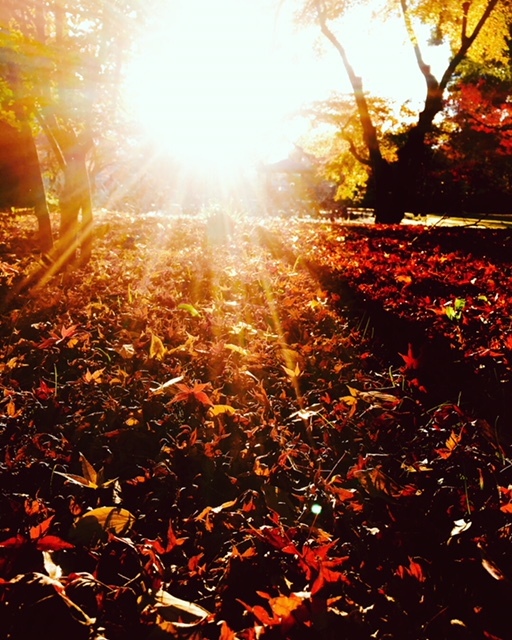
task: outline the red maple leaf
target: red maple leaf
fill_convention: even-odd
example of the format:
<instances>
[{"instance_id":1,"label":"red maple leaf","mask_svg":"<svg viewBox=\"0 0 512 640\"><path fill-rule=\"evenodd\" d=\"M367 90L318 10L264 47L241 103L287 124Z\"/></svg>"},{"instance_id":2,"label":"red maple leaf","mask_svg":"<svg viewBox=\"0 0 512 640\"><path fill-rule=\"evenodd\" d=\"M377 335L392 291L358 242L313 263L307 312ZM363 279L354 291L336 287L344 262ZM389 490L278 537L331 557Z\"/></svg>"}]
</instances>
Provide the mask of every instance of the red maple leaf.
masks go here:
<instances>
[{"instance_id":1,"label":"red maple leaf","mask_svg":"<svg viewBox=\"0 0 512 640\"><path fill-rule=\"evenodd\" d=\"M413 559L414 558L409 557L409 567L402 565L399 566L396 573L402 579L408 576L412 577L420 582L425 582L426 578L421 565Z\"/></svg>"},{"instance_id":2,"label":"red maple leaf","mask_svg":"<svg viewBox=\"0 0 512 640\"><path fill-rule=\"evenodd\" d=\"M404 371L417 371L421 366L421 361L420 357L415 356L411 342L408 345L408 350L406 355L400 353L400 355L404 361L405 365L402 369Z\"/></svg>"},{"instance_id":3,"label":"red maple leaf","mask_svg":"<svg viewBox=\"0 0 512 640\"><path fill-rule=\"evenodd\" d=\"M195 384L191 387L185 384L177 384L176 386L179 390L170 402L174 403L183 401L188 402L195 401L204 406L211 406L214 404L204 390L210 387L209 383L193 383Z\"/></svg>"}]
</instances>

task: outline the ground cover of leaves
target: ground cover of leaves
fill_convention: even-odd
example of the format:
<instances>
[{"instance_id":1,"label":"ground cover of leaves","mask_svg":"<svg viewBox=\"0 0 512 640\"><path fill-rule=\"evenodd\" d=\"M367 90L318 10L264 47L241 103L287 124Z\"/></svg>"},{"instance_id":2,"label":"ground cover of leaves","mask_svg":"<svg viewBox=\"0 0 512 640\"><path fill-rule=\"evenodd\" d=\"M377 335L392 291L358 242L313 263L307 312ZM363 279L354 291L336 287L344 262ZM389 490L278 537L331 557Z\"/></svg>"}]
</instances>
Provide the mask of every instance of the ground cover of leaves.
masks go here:
<instances>
[{"instance_id":1,"label":"ground cover of leaves","mask_svg":"<svg viewBox=\"0 0 512 640\"><path fill-rule=\"evenodd\" d=\"M512 302L512 234L510 228L459 227L352 225L314 225L302 223L296 231L301 255L331 292L338 288L343 295L354 294L362 308L366 308L383 340L397 350L405 350L404 341L408 341L409 366L418 370L417 384L425 386L440 401L459 398L463 405L478 407L510 442L512 407L509 400L512 393L512 324L510 311Z\"/></svg>"},{"instance_id":2,"label":"ground cover of leaves","mask_svg":"<svg viewBox=\"0 0 512 640\"><path fill-rule=\"evenodd\" d=\"M314 264L332 269L333 274L343 278L368 299L380 301L385 310L404 318L410 318L424 327L426 336L444 335L476 370L491 366L496 369L499 378L509 381L512 376L512 325L510 314L512 283L512 232L510 228L447 227L362 225L302 225L297 229L302 255L306 254Z\"/></svg>"},{"instance_id":3,"label":"ground cover of leaves","mask_svg":"<svg viewBox=\"0 0 512 640\"><path fill-rule=\"evenodd\" d=\"M404 351L400 366L390 365L366 325L342 315L339 292L324 288L308 267L327 263L369 287L385 276L377 266L377 243L395 243L374 229L359 230L279 220L260 223L227 220L220 216L188 219L158 215L133 216L111 212L97 218L94 256L87 269L61 272L41 288L12 297L3 307L0 331L0 617L4 638L155 638L232 639L275 638L508 638L509 630L502 608L511 594L512 468L510 448L498 440L492 425L449 400L432 407L418 381L414 355ZM391 247L387 279L403 290L424 283L414 299L418 309L446 309L451 298L454 319L432 312L432 321L454 322L456 336L463 336L463 317L477 318L479 309L488 304L487 324L508 329L499 296L451 288L444 299L422 270L404 272ZM0 289L6 300L35 260L29 249L32 234L26 219L3 217L0 234ZM504 258L497 273L490 268L479 280L496 293L510 265ZM359 238L349 261L351 233ZM498 359L509 358L500 343Z\"/></svg>"}]
</instances>

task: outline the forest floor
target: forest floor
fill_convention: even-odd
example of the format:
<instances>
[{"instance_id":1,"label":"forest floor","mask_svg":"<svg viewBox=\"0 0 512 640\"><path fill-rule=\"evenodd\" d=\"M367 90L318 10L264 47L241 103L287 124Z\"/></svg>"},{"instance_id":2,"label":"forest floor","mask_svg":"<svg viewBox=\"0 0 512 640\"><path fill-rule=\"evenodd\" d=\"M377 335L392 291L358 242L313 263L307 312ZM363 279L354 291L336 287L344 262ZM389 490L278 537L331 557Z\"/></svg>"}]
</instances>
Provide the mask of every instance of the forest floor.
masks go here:
<instances>
[{"instance_id":1,"label":"forest floor","mask_svg":"<svg viewBox=\"0 0 512 640\"><path fill-rule=\"evenodd\" d=\"M0 230L0 388L0 618L5 639L39 638L101 640L180 638L221 640L284 639L508 639L511 631L503 607L512 595L512 451L510 393L512 361L512 235L511 230L343 224L293 219L235 220L222 216L187 218L110 213L97 217L93 258L86 269L67 269L40 287L11 295L34 266L32 219L2 215Z\"/></svg>"}]
</instances>

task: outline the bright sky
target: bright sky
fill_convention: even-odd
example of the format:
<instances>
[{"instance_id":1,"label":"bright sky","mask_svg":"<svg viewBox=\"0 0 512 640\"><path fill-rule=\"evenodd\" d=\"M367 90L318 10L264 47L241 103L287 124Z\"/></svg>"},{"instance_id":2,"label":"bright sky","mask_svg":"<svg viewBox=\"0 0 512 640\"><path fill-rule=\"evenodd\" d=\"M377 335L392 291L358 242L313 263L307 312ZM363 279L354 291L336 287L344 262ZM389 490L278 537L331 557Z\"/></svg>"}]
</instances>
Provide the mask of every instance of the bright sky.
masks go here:
<instances>
[{"instance_id":1,"label":"bright sky","mask_svg":"<svg viewBox=\"0 0 512 640\"><path fill-rule=\"evenodd\" d=\"M351 91L338 54L326 40L319 39L317 30L299 30L291 24L291 3L285 3L277 16L272 0L168 0L166 13L159 13L157 24L149 30L138 55L128 71L128 98L146 131L163 149L186 163L194 164L223 163L226 169L249 162L256 157L279 159L286 155L291 141L303 131L304 122L291 122L287 116L305 103L327 97L334 90ZM356 73L362 76L367 90L400 100L421 99L424 89L423 80L416 68L412 52L404 49L404 36L400 26L387 25L384 43L381 39L382 27L371 23L368 12L358 9L352 19L343 21L342 35ZM436 63L426 58L436 72ZM322 55L317 56L319 42Z\"/></svg>"}]
</instances>

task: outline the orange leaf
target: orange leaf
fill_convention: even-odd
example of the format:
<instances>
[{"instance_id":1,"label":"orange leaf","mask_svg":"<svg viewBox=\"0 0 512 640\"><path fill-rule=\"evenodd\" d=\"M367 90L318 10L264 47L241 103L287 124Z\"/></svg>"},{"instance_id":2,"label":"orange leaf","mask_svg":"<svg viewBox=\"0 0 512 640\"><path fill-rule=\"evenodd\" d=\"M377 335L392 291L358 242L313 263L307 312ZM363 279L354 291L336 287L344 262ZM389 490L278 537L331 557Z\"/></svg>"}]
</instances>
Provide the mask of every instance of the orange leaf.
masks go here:
<instances>
[{"instance_id":1,"label":"orange leaf","mask_svg":"<svg viewBox=\"0 0 512 640\"><path fill-rule=\"evenodd\" d=\"M500 510L505 513L512 513L512 502L508 502L510 503L505 504L500 507Z\"/></svg>"},{"instance_id":2,"label":"orange leaf","mask_svg":"<svg viewBox=\"0 0 512 640\"><path fill-rule=\"evenodd\" d=\"M213 404L209 397L208 398L207 394L201 391L194 391L194 397L197 401L205 406L213 406Z\"/></svg>"},{"instance_id":3,"label":"orange leaf","mask_svg":"<svg viewBox=\"0 0 512 640\"><path fill-rule=\"evenodd\" d=\"M18 534L14 537L9 538L1 542L0 543L0 548L20 548L24 546L28 542L22 535Z\"/></svg>"},{"instance_id":4,"label":"orange leaf","mask_svg":"<svg viewBox=\"0 0 512 640\"><path fill-rule=\"evenodd\" d=\"M423 572L423 570L420 564L413 560L413 558L409 557L409 567L402 565L399 566L396 572L399 577L403 579L407 576L414 578L420 582L425 582L426 578Z\"/></svg>"},{"instance_id":5,"label":"orange leaf","mask_svg":"<svg viewBox=\"0 0 512 640\"><path fill-rule=\"evenodd\" d=\"M342 487L338 487L331 484L329 488L336 496L336 497L342 501L353 500L356 496L354 490L349 490Z\"/></svg>"},{"instance_id":6,"label":"orange leaf","mask_svg":"<svg viewBox=\"0 0 512 640\"><path fill-rule=\"evenodd\" d=\"M457 447L460 442L462 438L462 434L458 434L454 431L453 430L450 436L446 442L445 445L448 450L451 451Z\"/></svg>"},{"instance_id":7,"label":"orange leaf","mask_svg":"<svg viewBox=\"0 0 512 640\"><path fill-rule=\"evenodd\" d=\"M246 610L254 615L261 624L270 626L274 626L280 624L280 620L270 616L266 609L259 605L251 606L239 599L237 600Z\"/></svg>"},{"instance_id":8,"label":"orange leaf","mask_svg":"<svg viewBox=\"0 0 512 640\"><path fill-rule=\"evenodd\" d=\"M16 417L17 411L16 413L16 408L15 404L11 399L7 405L7 413L8 417Z\"/></svg>"},{"instance_id":9,"label":"orange leaf","mask_svg":"<svg viewBox=\"0 0 512 640\"><path fill-rule=\"evenodd\" d=\"M220 632L219 640L236 640L236 636L235 634L227 624L225 621L223 621Z\"/></svg>"},{"instance_id":10,"label":"orange leaf","mask_svg":"<svg viewBox=\"0 0 512 640\"><path fill-rule=\"evenodd\" d=\"M175 547L180 546L189 538L184 537L182 538L177 538L174 532L171 520L170 519L167 535L168 541L165 550L166 554L167 553L171 552Z\"/></svg>"},{"instance_id":11,"label":"orange leaf","mask_svg":"<svg viewBox=\"0 0 512 640\"><path fill-rule=\"evenodd\" d=\"M31 540L36 540L45 536L49 530L54 517L53 515L46 519L38 525L31 527L29 533Z\"/></svg>"},{"instance_id":12,"label":"orange leaf","mask_svg":"<svg viewBox=\"0 0 512 640\"><path fill-rule=\"evenodd\" d=\"M411 558L409 558L410 562L409 567L409 572L411 576L415 578L420 582L425 582L426 578L423 572L423 570L420 564L416 562Z\"/></svg>"},{"instance_id":13,"label":"orange leaf","mask_svg":"<svg viewBox=\"0 0 512 640\"><path fill-rule=\"evenodd\" d=\"M293 592L290 596L285 596L281 595L270 599L269 602L274 615L282 618L286 618L302 605L303 599Z\"/></svg>"}]
</instances>

